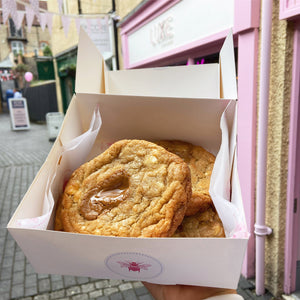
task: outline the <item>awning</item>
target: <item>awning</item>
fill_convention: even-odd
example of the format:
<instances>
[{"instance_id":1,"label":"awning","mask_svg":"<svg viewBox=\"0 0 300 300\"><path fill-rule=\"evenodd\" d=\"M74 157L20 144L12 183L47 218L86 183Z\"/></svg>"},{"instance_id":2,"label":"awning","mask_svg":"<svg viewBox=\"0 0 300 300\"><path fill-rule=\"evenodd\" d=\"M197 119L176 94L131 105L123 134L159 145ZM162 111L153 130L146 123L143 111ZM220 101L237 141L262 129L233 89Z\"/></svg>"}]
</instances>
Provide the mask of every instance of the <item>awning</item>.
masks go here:
<instances>
[{"instance_id":1,"label":"awning","mask_svg":"<svg viewBox=\"0 0 300 300\"><path fill-rule=\"evenodd\" d=\"M14 66L12 61L11 60L9 56L8 55L5 59L0 62L0 68L13 68L13 66Z\"/></svg>"}]
</instances>

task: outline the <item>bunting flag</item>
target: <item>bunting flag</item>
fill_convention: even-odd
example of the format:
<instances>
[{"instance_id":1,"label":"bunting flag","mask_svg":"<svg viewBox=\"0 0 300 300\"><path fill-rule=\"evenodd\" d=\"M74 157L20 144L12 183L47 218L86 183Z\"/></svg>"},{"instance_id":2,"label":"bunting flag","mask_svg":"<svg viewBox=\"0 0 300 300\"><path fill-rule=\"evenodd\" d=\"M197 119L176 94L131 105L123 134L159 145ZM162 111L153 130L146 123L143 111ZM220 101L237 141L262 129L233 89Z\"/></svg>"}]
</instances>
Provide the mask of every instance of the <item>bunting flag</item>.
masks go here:
<instances>
[{"instance_id":1,"label":"bunting flag","mask_svg":"<svg viewBox=\"0 0 300 300\"><path fill-rule=\"evenodd\" d=\"M10 15L16 25L18 19L17 10L16 2L15 1L7 0L2 0L2 7L3 23L7 23L6 22L8 19L9 15Z\"/></svg>"},{"instance_id":2,"label":"bunting flag","mask_svg":"<svg viewBox=\"0 0 300 300\"><path fill-rule=\"evenodd\" d=\"M64 15L61 15L61 19L64 31L65 37L67 38L69 30L70 23L71 19L68 17Z\"/></svg>"},{"instance_id":3,"label":"bunting flag","mask_svg":"<svg viewBox=\"0 0 300 300\"><path fill-rule=\"evenodd\" d=\"M2 9L3 23L4 25L7 21L10 13L9 4L9 0L2 0Z\"/></svg>"},{"instance_id":4,"label":"bunting flag","mask_svg":"<svg viewBox=\"0 0 300 300\"><path fill-rule=\"evenodd\" d=\"M27 29L30 33L31 31L31 29L34 17L34 12L31 7L26 5L25 8L26 15Z\"/></svg>"},{"instance_id":5,"label":"bunting flag","mask_svg":"<svg viewBox=\"0 0 300 300\"><path fill-rule=\"evenodd\" d=\"M62 13L62 8L63 0L57 0L58 4L59 12Z\"/></svg>"},{"instance_id":6,"label":"bunting flag","mask_svg":"<svg viewBox=\"0 0 300 300\"><path fill-rule=\"evenodd\" d=\"M40 24L42 31L44 31L47 24L47 14L45 13L40 13Z\"/></svg>"},{"instance_id":7,"label":"bunting flag","mask_svg":"<svg viewBox=\"0 0 300 300\"><path fill-rule=\"evenodd\" d=\"M48 30L50 35L52 35L52 30L53 18L53 14L48 12L46 13L47 17L47 24Z\"/></svg>"},{"instance_id":8,"label":"bunting flag","mask_svg":"<svg viewBox=\"0 0 300 300\"><path fill-rule=\"evenodd\" d=\"M14 24L17 24L18 23L18 19L17 6L15 1L11 1L8 3L10 3L9 5L11 18L13 19Z\"/></svg>"},{"instance_id":9,"label":"bunting flag","mask_svg":"<svg viewBox=\"0 0 300 300\"><path fill-rule=\"evenodd\" d=\"M25 15L26 19L26 23L28 32L31 32L31 30L35 15L40 25L41 29L44 31L47 25L50 36L52 33L53 15L60 15L65 36L66 38L69 32L71 19L74 19L76 28L78 35L81 27L90 35L94 36L98 33L102 36L103 34L105 41L107 38L108 26L110 18L107 14L104 18L103 15L97 17L78 15L79 16L69 15L65 15L63 12L63 0L57 0L59 13L51 13L43 9L39 9L39 0L28 0L26 5L24 3L25 11L17 11L17 0L0 0L2 3L2 18L3 24L7 22L10 16L11 17L18 31L21 28Z\"/></svg>"},{"instance_id":10,"label":"bunting flag","mask_svg":"<svg viewBox=\"0 0 300 300\"><path fill-rule=\"evenodd\" d=\"M16 21L15 25L18 31L22 26L23 20L24 19L25 11L17 11L17 23Z\"/></svg>"},{"instance_id":11,"label":"bunting flag","mask_svg":"<svg viewBox=\"0 0 300 300\"><path fill-rule=\"evenodd\" d=\"M33 10L35 15L36 15L38 21L40 22L40 15L39 4L39 0L30 0L30 2L32 9Z\"/></svg>"}]
</instances>

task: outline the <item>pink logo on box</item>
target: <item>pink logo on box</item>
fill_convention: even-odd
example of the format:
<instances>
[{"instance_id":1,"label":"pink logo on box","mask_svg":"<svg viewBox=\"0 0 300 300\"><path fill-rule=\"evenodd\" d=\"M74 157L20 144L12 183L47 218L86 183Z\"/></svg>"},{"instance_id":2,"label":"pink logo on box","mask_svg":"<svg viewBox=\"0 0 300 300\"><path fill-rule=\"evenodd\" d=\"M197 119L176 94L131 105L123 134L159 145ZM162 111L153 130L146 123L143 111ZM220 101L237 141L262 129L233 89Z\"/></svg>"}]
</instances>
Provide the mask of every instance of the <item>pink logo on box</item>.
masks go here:
<instances>
[{"instance_id":1,"label":"pink logo on box","mask_svg":"<svg viewBox=\"0 0 300 300\"><path fill-rule=\"evenodd\" d=\"M151 264L147 264L127 261L123 262L124 261L118 261L119 265L120 263L121 268L125 267L128 268L129 271L138 272L140 272L142 268L142 270L148 270L149 267L151 267Z\"/></svg>"},{"instance_id":2,"label":"pink logo on box","mask_svg":"<svg viewBox=\"0 0 300 300\"><path fill-rule=\"evenodd\" d=\"M118 253L113 254L106 258L105 263L109 270L113 272L126 278L130 278L140 280L148 279L156 277L160 275L162 271L162 266L160 262L156 259L150 256L144 254L133 252L124 252Z\"/></svg>"}]
</instances>

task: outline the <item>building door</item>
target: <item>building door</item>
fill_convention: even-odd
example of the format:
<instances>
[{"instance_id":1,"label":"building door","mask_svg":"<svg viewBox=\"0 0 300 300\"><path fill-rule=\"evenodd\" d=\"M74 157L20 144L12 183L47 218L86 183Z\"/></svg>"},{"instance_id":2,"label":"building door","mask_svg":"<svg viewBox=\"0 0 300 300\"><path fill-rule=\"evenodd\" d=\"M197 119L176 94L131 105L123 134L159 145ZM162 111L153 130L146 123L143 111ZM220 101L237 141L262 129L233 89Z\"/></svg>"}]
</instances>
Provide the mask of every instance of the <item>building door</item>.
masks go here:
<instances>
[{"instance_id":1,"label":"building door","mask_svg":"<svg viewBox=\"0 0 300 300\"><path fill-rule=\"evenodd\" d=\"M71 76L65 76L67 77L62 77L60 78L61 82L61 86L63 105L64 113L65 113L70 103L74 93L75 89L75 78Z\"/></svg>"}]
</instances>

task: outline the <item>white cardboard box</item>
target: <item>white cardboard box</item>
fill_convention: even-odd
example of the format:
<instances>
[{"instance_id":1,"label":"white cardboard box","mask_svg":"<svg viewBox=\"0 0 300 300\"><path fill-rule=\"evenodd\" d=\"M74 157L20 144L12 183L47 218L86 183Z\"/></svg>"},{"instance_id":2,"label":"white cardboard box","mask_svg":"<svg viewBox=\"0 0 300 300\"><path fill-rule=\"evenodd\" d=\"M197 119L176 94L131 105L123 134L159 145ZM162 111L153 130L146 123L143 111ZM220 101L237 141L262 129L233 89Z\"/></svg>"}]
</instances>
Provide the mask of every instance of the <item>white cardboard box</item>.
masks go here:
<instances>
[{"instance_id":1,"label":"white cardboard box","mask_svg":"<svg viewBox=\"0 0 300 300\"><path fill-rule=\"evenodd\" d=\"M78 53L76 91L68 110L61 130L47 158L7 226L9 231L21 248L37 272L51 274L58 274L132 280L139 280L165 284L184 284L231 288L237 287L248 238L236 166L236 115L237 97L232 35L228 36L220 53L221 63L217 64L124 71L106 71L101 55L84 32L81 32ZM126 238L97 236L53 231L53 211L50 220L45 226L48 229L41 229L40 224L28 226L21 220L30 220L39 223L47 208L43 202L50 175L54 173L57 165L60 165L60 172L53 189L53 196L56 201L62 189L63 181L73 170L76 166L100 153L113 142L125 138L136 138L149 140L168 139L184 140L202 146L217 155L216 164L221 165L211 178L216 184L210 191L221 218L226 225L227 238ZM101 113L102 125L93 145L88 143L92 148L74 146L74 138L79 136L84 137L89 128L93 113L97 107ZM69 154L81 152L80 159L69 160L63 153L66 148L70 149Z\"/></svg>"}]
</instances>

